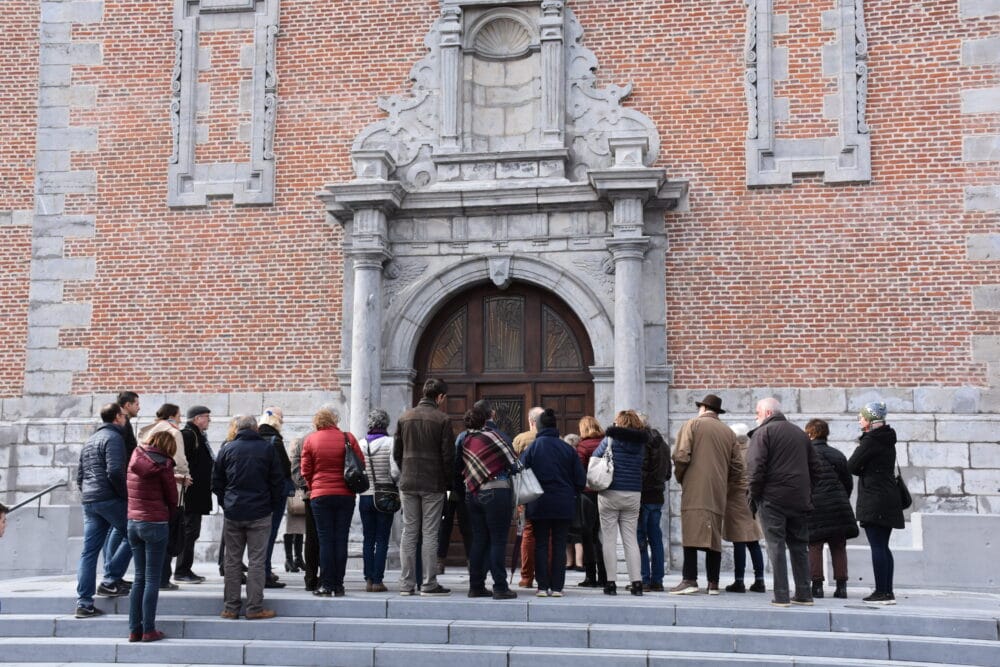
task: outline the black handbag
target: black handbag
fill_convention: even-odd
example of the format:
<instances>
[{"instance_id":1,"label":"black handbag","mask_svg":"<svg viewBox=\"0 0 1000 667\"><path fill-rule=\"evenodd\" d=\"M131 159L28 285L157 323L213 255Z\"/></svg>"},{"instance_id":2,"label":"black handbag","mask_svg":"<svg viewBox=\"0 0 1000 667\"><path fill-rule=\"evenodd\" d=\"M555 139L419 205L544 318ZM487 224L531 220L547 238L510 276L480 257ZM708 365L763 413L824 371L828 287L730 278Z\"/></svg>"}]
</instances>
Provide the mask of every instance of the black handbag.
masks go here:
<instances>
[{"instance_id":1,"label":"black handbag","mask_svg":"<svg viewBox=\"0 0 1000 667\"><path fill-rule=\"evenodd\" d=\"M346 433L345 434L344 480L347 487L352 493L359 494L368 490L369 486L369 482L358 456L354 451L350 443Z\"/></svg>"},{"instance_id":2,"label":"black handbag","mask_svg":"<svg viewBox=\"0 0 1000 667\"><path fill-rule=\"evenodd\" d=\"M183 516L183 502L184 490L182 490L178 507L173 509L175 510L168 523L169 531L168 539L166 547L167 555L171 557L176 557L181 555L184 550L185 544L185 536Z\"/></svg>"},{"instance_id":3,"label":"black handbag","mask_svg":"<svg viewBox=\"0 0 1000 667\"><path fill-rule=\"evenodd\" d=\"M398 512L401 508L401 500L398 488L392 481L379 483L376 476L370 448L370 443L368 443L368 461L371 467L372 481L374 487L373 496L373 505L376 510L380 512L392 514Z\"/></svg>"},{"instance_id":4,"label":"black handbag","mask_svg":"<svg viewBox=\"0 0 1000 667\"><path fill-rule=\"evenodd\" d=\"M905 510L912 506L912 497L902 477L898 465L897 467L897 474L895 480L900 499L901 509Z\"/></svg>"}]
</instances>

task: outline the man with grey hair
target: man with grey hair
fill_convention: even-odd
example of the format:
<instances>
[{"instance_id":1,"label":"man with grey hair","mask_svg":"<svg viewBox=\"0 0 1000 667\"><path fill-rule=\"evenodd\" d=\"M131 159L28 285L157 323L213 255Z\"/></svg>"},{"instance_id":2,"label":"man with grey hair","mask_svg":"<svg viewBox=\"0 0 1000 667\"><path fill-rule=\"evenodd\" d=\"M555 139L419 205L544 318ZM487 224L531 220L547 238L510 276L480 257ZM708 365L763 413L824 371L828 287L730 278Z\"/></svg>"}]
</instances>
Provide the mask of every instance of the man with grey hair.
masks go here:
<instances>
[{"instance_id":1,"label":"man with grey hair","mask_svg":"<svg viewBox=\"0 0 1000 667\"><path fill-rule=\"evenodd\" d=\"M772 568L774 598L771 604L784 607L794 604L813 605L808 557L809 537L807 519L812 507L811 497L813 480L818 478L818 460L808 435L800 428L787 420L776 398L764 398L756 404L757 428L749 432L750 440L747 452L747 466L751 509L755 514L759 512ZM790 556L796 593L790 598L786 565L786 545Z\"/></svg>"},{"instance_id":2,"label":"man with grey hair","mask_svg":"<svg viewBox=\"0 0 1000 667\"><path fill-rule=\"evenodd\" d=\"M518 506L518 517L519 523L523 523L521 538L521 576L518 586L522 588L530 588L533 584L535 569L535 540L533 527L525 515L523 506ZM513 440L513 448L518 458L533 443L536 437L538 428L537 420L544 413L544 407L536 406L530 409L528 413L528 422L529 430L518 434Z\"/></svg>"},{"instance_id":3,"label":"man with grey hair","mask_svg":"<svg viewBox=\"0 0 1000 667\"><path fill-rule=\"evenodd\" d=\"M266 554L271 524L272 508L284 499L284 473L274 447L260 436L256 419L251 416L237 416L236 421L237 434L220 452L213 467L212 490L224 512L223 537L226 551L223 618L234 619L238 617L241 605L241 566L244 550L248 552L246 618L250 620L271 618L276 615L274 610L263 608Z\"/></svg>"}]
</instances>

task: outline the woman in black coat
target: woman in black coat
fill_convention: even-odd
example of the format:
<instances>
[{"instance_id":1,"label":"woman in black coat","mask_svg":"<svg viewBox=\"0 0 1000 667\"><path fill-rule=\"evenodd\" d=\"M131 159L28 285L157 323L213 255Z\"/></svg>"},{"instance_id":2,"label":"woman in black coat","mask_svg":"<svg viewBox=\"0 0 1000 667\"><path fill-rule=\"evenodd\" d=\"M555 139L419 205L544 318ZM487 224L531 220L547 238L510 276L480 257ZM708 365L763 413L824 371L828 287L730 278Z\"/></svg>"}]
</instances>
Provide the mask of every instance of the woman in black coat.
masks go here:
<instances>
[{"instance_id":1,"label":"woman in black coat","mask_svg":"<svg viewBox=\"0 0 1000 667\"><path fill-rule=\"evenodd\" d=\"M859 438L859 445L848 461L850 473L859 477L856 516L864 529L870 546L875 580L875 591L863 600L870 603L884 605L895 604L893 589L893 576L894 562L889 546L889 539L893 528L903 529L904 525L903 512L898 488L895 481L896 450L895 445L897 440L895 431L885 423L886 405L880 402L870 402L863 407L858 419L864 434Z\"/></svg>"},{"instance_id":2,"label":"woman in black coat","mask_svg":"<svg viewBox=\"0 0 1000 667\"><path fill-rule=\"evenodd\" d=\"M812 593L814 598L822 598L824 577L823 547L825 543L829 545L836 584L834 598L847 598L846 587L848 576L846 540L858 536L859 530L850 502L850 495L853 489L853 480L849 471L846 456L828 444L829 426L823 419L811 419L804 428L818 455L819 476L813 482L811 498L813 509L808 518L809 543L809 558L812 582Z\"/></svg>"}]
</instances>

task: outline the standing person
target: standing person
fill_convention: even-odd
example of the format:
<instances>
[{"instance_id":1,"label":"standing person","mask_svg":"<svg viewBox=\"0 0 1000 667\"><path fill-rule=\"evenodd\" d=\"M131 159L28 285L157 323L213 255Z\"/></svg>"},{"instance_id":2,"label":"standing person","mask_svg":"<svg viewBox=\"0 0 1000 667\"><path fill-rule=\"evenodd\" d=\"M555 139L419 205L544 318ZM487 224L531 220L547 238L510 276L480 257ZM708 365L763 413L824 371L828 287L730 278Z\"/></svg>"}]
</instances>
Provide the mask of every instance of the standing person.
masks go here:
<instances>
[{"instance_id":1,"label":"standing person","mask_svg":"<svg viewBox=\"0 0 1000 667\"><path fill-rule=\"evenodd\" d=\"M75 614L77 618L89 618L103 613L94 606L97 558L113 528L127 535L126 520L127 504L125 446L122 433L125 423L125 414L117 403L111 403L103 406L100 412L102 423L84 445L80 455L77 477L77 484L81 491L83 510L83 546L77 570L77 605ZM131 558L131 549L127 540L122 540L105 569L105 578L97 589L99 594L109 597L123 596L129 593L120 582Z\"/></svg>"},{"instance_id":2,"label":"standing person","mask_svg":"<svg viewBox=\"0 0 1000 667\"><path fill-rule=\"evenodd\" d=\"M576 510L567 535L566 558L566 571L576 571L583 572L582 519L578 494L576 505ZM580 435L573 433L563 435L562 439L576 451L580 440Z\"/></svg>"},{"instance_id":3,"label":"standing person","mask_svg":"<svg viewBox=\"0 0 1000 667\"><path fill-rule=\"evenodd\" d=\"M525 506L526 517L532 522L535 534L535 560L538 597L553 596L562 598L566 569L565 556L566 542L570 524L576 512L576 498L586 485L586 476L576 451L559 437L556 414L552 409L545 409L537 418L537 431L535 440L521 455L522 464L534 472L544 490L542 496Z\"/></svg>"},{"instance_id":4,"label":"standing person","mask_svg":"<svg viewBox=\"0 0 1000 667\"><path fill-rule=\"evenodd\" d=\"M350 446L364 466L365 460L354 436L338 429L339 415L332 407L323 407L313 417L314 432L305 437L299 469L310 490L310 501L318 538L320 563L320 584L312 594L319 596L345 596L345 590L343 585L347 561L348 538L355 507L355 494L347 487L344 477L346 450Z\"/></svg>"},{"instance_id":5,"label":"standing person","mask_svg":"<svg viewBox=\"0 0 1000 667\"><path fill-rule=\"evenodd\" d=\"M234 440L238 431L237 427L241 416L238 415L230 419L227 428L227 432L220 447L220 453L228 443ZM218 563L220 576L224 577L225 573L224 569L225 559L225 535L223 531L220 535L220 540L218 554ZM246 583L245 573L247 570L247 566L241 563L242 584ZM214 464L213 466L213 475L214 473Z\"/></svg>"},{"instance_id":6,"label":"standing person","mask_svg":"<svg viewBox=\"0 0 1000 667\"><path fill-rule=\"evenodd\" d=\"M299 486L300 474L299 465L301 454L302 437L286 442L286 454L289 458L291 470L291 475L294 487L293 494L286 501L287 508L283 543L286 557L285 564L285 572L294 573L305 570L305 564L303 556L304 538L306 531L306 522L304 496Z\"/></svg>"},{"instance_id":7,"label":"standing person","mask_svg":"<svg viewBox=\"0 0 1000 667\"><path fill-rule=\"evenodd\" d=\"M146 445L137 446L130 463L127 475L128 501L128 538L135 560L135 579L130 594L129 617L129 642L151 642L164 639L166 634L156 629L155 620L162 563L166 555L170 518L178 512L178 493L173 471L173 456L176 452L176 442L171 433L160 431L152 436Z\"/></svg>"},{"instance_id":8,"label":"standing person","mask_svg":"<svg viewBox=\"0 0 1000 667\"><path fill-rule=\"evenodd\" d=\"M751 509L760 514L772 570L773 605L786 607L792 604L813 605L809 574L807 513L811 510L812 481L818 474L815 450L804 431L787 420L775 398L764 398L757 403L755 412L759 426L750 433L747 461ZM790 599L786 563L786 545L791 560L795 591Z\"/></svg>"},{"instance_id":9,"label":"standing person","mask_svg":"<svg viewBox=\"0 0 1000 667\"><path fill-rule=\"evenodd\" d=\"M283 519L288 498L294 491L294 486L291 475L291 465L281 433L283 422L283 411L277 407L267 407L258 421L259 426L258 431L260 437L266 440L274 447L284 474L284 496L279 503L272 508L272 524L268 543L265 570L266 574L265 588L284 588L286 584L280 581L277 575L273 572L272 563L272 555L278 532Z\"/></svg>"},{"instance_id":10,"label":"standing person","mask_svg":"<svg viewBox=\"0 0 1000 667\"><path fill-rule=\"evenodd\" d=\"M708 595L719 595L719 581L721 562L722 527L729 484L742 477L744 468L733 431L718 418L725 413L720 396L709 394L700 402L694 402L699 411L698 416L687 421L680 430L673 455L675 479L682 485L681 518L683 553L682 581L670 590L670 594L679 595L695 594L699 592L697 580L698 564L697 551L704 551Z\"/></svg>"},{"instance_id":11,"label":"standing person","mask_svg":"<svg viewBox=\"0 0 1000 667\"><path fill-rule=\"evenodd\" d=\"M207 406L197 405L187 409L187 422L181 430L184 446L184 453L189 465L192 483L185 491L185 501L183 509L184 535L184 549L177 558L174 571L174 581L195 584L205 581L205 577L196 574L192 571L195 545L200 536L203 516L211 513L213 508L211 488L211 480L214 461L214 454L207 440L207 429L211 421L211 411Z\"/></svg>"},{"instance_id":12,"label":"standing person","mask_svg":"<svg viewBox=\"0 0 1000 667\"><path fill-rule=\"evenodd\" d=\"M241 603L241 565L244 549L248 555L246 618L252 620L273 618L277 612L263 607L266 550L271 523L272 508L284 498L284 474L273 446L259 436L256 419L251 416L238 416L235 424L236 436L221 448L213 469L212 488L224 513L223 535L225 543L224 607L220 617L228 619L238 619Z\"/></svg>"},{"instance_id":13,"label":"standing person","mask_svg":"<svg viewBox=\"0 0 1000 667\"><path fill-rule=\"evenodd\" d=\"M117 402L125 414L125 424L122 429L122 434L125 445L125 457L124 464L127 468L137 444L135 429L131 421L137 417L140 409L139 396L133 391L121 391L117 397ZM108 568L123 541L127 543L127 535L113 527L105 543L103 552L104 564L104 579L110 579L111 575ZM124 580L119 580L118 584L124 587L126 593L130 584Z\"/></svg>"},{"instance_id":14,"label":"standing person","mask_svg":"<svg viewBox=\"0 0 1000 667\"><path fill-rule=\"evenodd\" d=\"M665 558L661 519L663 506L665 502L665 485L671 474L671 463L669 447L658 430L650 426L648 416L643 413L638 413L649 435L643 460L641 501L637 535L640 552L642 582L644 591L662 592L665 569Z\"/></svg>"},{"instance_id":15,"label":"standing person","mask_svg":"<svg viewBox=\"0 0 1000 667\"><path fill-rule=\"evenodd\" d=\"M600 538L600 525L597 493L586 486L579 498L581 521L581 536L583 548L583 561L585 572L585 579L576 585L582 587L603 587L608 583ZM593 453L603 440L605 434L599 422L592 416L584 416L578 423L581 439L577 446L578 455L585 470Z\"/></svg>"},{"instance_id":16,"label":"standing person","mask_svg":"<svg viewBox=\"0 0 1000 667\"><path fill-rule=\"evenodd\" d=\"M521 576L518 586L522 588L530 588L534 582L535 574L535 538L532 523L525 515L524 506L518 506L518 514L522 539L521 540L520 563ZM516 455L521 456L534 441L538 430L537 421L539 415L543 412L543 407L535 406L528 411L528 422L529 430L518 434L513 441L513 448Z\"/></svg>"},{"instance_id":17,"label":"standing person","mask_svg":"<svg viewBox=\"0 0 1000 667\"><path fill-rule=\"evenodd\" d=\"M748 484L745 466L749 427L745 424L740 423L730 426L736 437L737 448L744 465L744 473L738 477L729 480L723 527L723 539L733 543L734 571L734 582L724 588L727 592L744 593L748 590L744 582L747 552L749 551L754 574L754 581L748 589L752 592L766 592L763 555L759 541L763 538L759 525L751 512L747 499Z\"/></svg>"},{"instance_id":18,"label":"standing person","mask_svg":"<svg viewBox=\"0 0 1000 667\"><path fill-rule=\"evenodd\" d=\"M293 445L293 452L290 458L292 467L292 474L293 480L303 500L305 532L303 546L304 555L302 567L304 574L304 585L306 591L315 591L319 585L319 546L311 503L308 484L301 474L301 455L304 438L298 438Z\"/></svg>"},{"instance_id":19,"label":"standing person","mask_svg":"<svg viewBox=\"0 0 1000 667\"><path fill-rule=\"evenodd\" d=\"M393 450L393 458L401 474L399 486L402 504L403 524L400 548L401 570L399 595L415 595L417 543L422 541L421 563L423 570L423 582L420 595L431 596L450 595L450 590L438 584L436 562L437 540L446 492L452 482L454 467L454 436L448 415L441 411L447 397L447 384L441 379L428 379L424 384L421 399L415 407L406 411L398 420Z\"/></svg>"},{"instance_id":20,"label":"standing person","mask_svg":"<svg viewBox=\"0 0 1000 667\"><path fill-rule=\"evenodd\" d=\"M894 475L896 460L896 433L886 422L887 408L883 402L869 402L862 408L858 420L863 432L858 445L848 462L848 468L852 474L859 477L856 516L865 532L870 546L875 582L875 591L862 600L869 603L883 605L895 605L893 586L894 560L888 544L893 528L901 529L905 526L902 506Z\"/></svg>"},{"instance_id":21,"label":"standing person","mask_svg":"<svg viewBox=\"0 0 1000 667\"><path fill-rule=\"evenodd\" d=\"M518 595L508 587L504 564L507 537L513 511L513 502L510 478L512 470L518 465L512 447L501 434L487 427L490 412L479 402L463 416L466 430L459 436L459 456L462 463L462 482L466 489L465 498L472 536L469 554L469 598L490 597L496 600L514 599ZM486 574L489 570L494 584L492 591L486 588Z\"/></svg>"},{"instance_id":22,"label":"standing person","mask_svg":"<svg viewBox=\"0 0 1000 667\"><path fill-rule=\"evenodd\" d=\"M812 594L815 599L824 597L823 585L824 579L823 544L829 544L836 585L834 598L847 598L846 586L848 575L846 540L858 536L859 530L850 502L850 496L853 490L853 479L849 471L846 456L826 443L830 428L825 420L813 419L806 424L805 431L811 440L817 454L819 474L813 485L812 498L813 510L808 517L809 545L809 558L812 583Z\"/></svg>"},{"instance_id":23,"label":"standing person","mask_svg":"<svg viewBox=\"0 0 1000 667\"><path fill-rule=\"evenodd\" d=\"M179 494L179 506L183 507L184 503L185 489L192 484L189 465L185 455L183 437L180 431L181 411L179 406L169 403L165 403L156 411L156 421L140 430L138 439L140 443L146 444L152 436L161 431L169 432L175 439L176 447L174 475L177 481ZM164 558L160 584L161 590L176 590L180 587L171 581L172 568L171 563L171 558L168 553Z\"/></svg>"},{"instance_id":24,"label":"standing person","mask_svg":"<svg viewBox=\"0 0 1000 667\"><path fill-rule=\"evenodd\" d=\"M381 484L393 481L390 472L393 440L388 434L390 418L385 409L377 408L370 411L368 418L367 433L363 447L366 463L365 471L369 481L369 489L360 495L359 508L363 532L363 568L366 585L366 592L386 592L387 588L384 584L384 576L391 530L395 514L376 510L374 503L374 493L376 481Z\"/></svg>"},{"instance_id":25,"label":"standing person","mask_svg":"<svg viewBox=\"0 0 1000 667\"><path fill-rule=\"evenodd\" d=\"M623 410L617 414L613 426L608 428L605 437L592 456L600 458L610 449L614 462L613 480L609 488L598 493L598 505L600 517L602 546L605 563L608 569L608 581L603 589L605 594L616 595L616 541L620 532L630 583L629 592L637 597L643 594L641 575L641 561L636 533L641 503L642 469L649 433L644 427L642 420L634 410Z\"/></svg>"}]
</instances>

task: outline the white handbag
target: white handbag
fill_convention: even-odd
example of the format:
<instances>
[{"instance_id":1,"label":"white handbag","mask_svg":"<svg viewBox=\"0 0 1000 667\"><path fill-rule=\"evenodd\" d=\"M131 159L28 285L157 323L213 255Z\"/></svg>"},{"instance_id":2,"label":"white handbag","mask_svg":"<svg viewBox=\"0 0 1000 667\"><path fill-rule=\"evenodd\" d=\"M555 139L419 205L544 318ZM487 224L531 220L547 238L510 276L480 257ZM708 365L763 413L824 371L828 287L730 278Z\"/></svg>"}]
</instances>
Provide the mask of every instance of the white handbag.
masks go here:
<instances>
[{"instance_id":1,"label":"white handbag","mask_svg":"<svg viewBox=\"0 0 1000 667\"><path fill-rule=\"evenodd\" d=\"M592 490L596 492L607 490L612 483L614 475L614 466L611 442L609 441L604 453L602 457L593 457L589 460L587 474L587 486Z\"/></svg>"},{"instance_id":2,"label":"white handbag","mask_svg":"<svg viewBox=\"0 0 1000 667\"><path fill-rule=\"evenodd\" d=\"M524 505L538 499L544 492L541 485L536 476L530 468L523 468L521 471L511 477L512 488L513 492L515 505Z\"/></svg>"}]
</instances>

